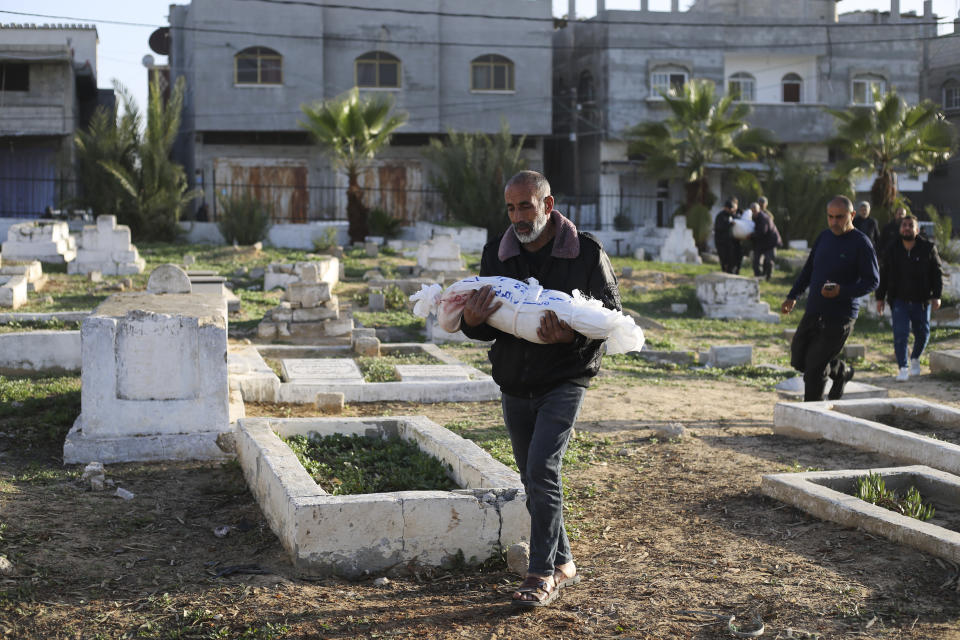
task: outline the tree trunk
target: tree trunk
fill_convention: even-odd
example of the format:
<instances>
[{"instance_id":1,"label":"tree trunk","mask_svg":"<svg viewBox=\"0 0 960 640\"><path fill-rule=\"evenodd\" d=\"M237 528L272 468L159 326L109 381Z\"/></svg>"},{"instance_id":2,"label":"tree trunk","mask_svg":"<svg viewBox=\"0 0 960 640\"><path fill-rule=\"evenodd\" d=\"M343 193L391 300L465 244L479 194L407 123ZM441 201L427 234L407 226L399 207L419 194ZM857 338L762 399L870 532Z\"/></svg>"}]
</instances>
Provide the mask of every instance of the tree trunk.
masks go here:
<instances>
[{"instance_id":1,"label":"tree trunk","mask_svg":"<svg viewBox=\"0 0 960 640\"><path fill-rule=\"evenodd\" d=\"M685 210L689 211L693 207L697 205L709 206L708 198L709 186L705 177L698 180L693 180L685 183L685 196L686 194Z\"/></svg>"},{"instance_id":2,"label":"tree trunk","mask_svg":"<svg viewBox=\"0 0 960 640\"><path fill-rule=\"evenodd\" d=\"M896 184L896 176L894 172L888 169L882 169L878 174L871 188L871 200L873 208L877 215L875 216L881 224L886 221L892 219L892 210L897 198L898 192Z\"/></svg>"},{"instance_id":3,"label":"tree trunk","mask_svg":"<svg viewBox=\"0 0 960 640\"><path fill-rule=\"evenodd\" d=\"M363 190L359 187L357 173L352 171L348 175L349 185L347 191L347 202L348 234L352 243L362 243L369 234L367 219L368 210L364 205L362 201Z\"/></svg>"}]
</instances>

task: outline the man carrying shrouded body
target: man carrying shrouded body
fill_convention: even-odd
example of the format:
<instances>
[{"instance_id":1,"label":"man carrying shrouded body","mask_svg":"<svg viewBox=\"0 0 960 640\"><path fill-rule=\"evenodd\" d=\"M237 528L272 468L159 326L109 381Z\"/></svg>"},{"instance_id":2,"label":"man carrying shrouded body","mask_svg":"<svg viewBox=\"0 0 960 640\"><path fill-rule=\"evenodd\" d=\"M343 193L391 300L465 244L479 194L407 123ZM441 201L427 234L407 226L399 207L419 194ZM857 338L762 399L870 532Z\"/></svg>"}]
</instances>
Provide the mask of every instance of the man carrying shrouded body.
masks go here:
<instances>
[{"instance_id":1,"label":"man carrying shrouded body","mask_svg":"<svg viewBox=\"0 0 960 640\"><path fill-rule=\"evenodd\" d=\"M541 607L553 601L561 589L580 581L564 528L562 512L561 463L589 381L599 372L604 341L587 339L558 318L553 311L544 311L537 334L543 344L535 344L489 326L486 321L501 305L490 285L473 292L463 311L461 330L472 339L495 341L489 352L493 377L501 389L504 420L527 497L527 508L531 517L530 560L526 577L511 598L516 607ZM505 201L511 227L483 249L480 276L501 276L522 280L533 277L545 288L571 293L575 288L610 309L621 310L619 291L610 261L595 237L578 231L573 223L554 209L548 181L538 172L524 171L510 178L505 189Z\"/></svg>"},{"instance_id":2,"label":"man carrying shrouded body","mask_svg":"<svg viewBox=\"0 0 960 640\"><path fill-rule=\"evenodd\" d=\"M853 328L859 309L859 298L875 290L880 282L876 254L870 240L853 226L853 204L846 196L835 196L827 206L828 226L816 239L805 264L781 307L782 313L787 314L792 311L800 294L809 287L810 291L805 312L798 326L791 345L791 365L804 375L805 401L821 401L828 377L833 380L828 399L841 399L845 384L853 377L854 369L839 358L845 343Z\"/></svg>"}]
</instances>

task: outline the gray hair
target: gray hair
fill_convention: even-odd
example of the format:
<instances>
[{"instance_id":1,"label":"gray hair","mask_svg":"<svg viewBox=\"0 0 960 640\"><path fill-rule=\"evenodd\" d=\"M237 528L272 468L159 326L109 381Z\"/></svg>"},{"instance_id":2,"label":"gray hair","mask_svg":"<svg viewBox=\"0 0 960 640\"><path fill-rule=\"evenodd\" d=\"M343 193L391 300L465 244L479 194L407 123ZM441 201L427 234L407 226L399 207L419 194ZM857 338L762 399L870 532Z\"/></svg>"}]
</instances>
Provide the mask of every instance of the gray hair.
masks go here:
<instances>
[{"instance_id":1,"label":"gray hair","mask_svg":"<svg viewBox=\"0 0 960 640\"><path fill-rule=\"evenodd\" d=\"M508 180L505 186L505 190L518 185L524 185L533 189L538 199L543 199L551 194L551 189L548 181L545 176L538 172L530 170L525 170L517 173Z\"/></svg>"},{"instance_id":2,"label":"gray hair","mask_svg":"<svg viewBox=\"0 0 960 640\"><path fill-rule=\"evenodd\" d=\"M768 204L768 200L765 196L760 196L758 199L758 204L762 207L760 208L766 209L766 208Z\"/></svg>"},{"instance_id":3,"label":"gray hair","mask_svg":"<svg viewBox=\"0 0 960 640\"><path fill-rule=\"evenodd\" d=\"M854 210L852 201L846 196L842 195L837 195L831 199L827 206L841 206L845 208L847 212L853 212Z\"/></svg>"},{"instance_id":4,"label":"gray hair","mask_svg":"<svg viewBox=\"0 0 960 640\"><path fill-rule=\"evenodd\" d=\"M869 201L862 201L858 203L857 208L858 211L863 208L866 208L867 212L871 211L871 205Z\"/></svg>"}]
</instances>

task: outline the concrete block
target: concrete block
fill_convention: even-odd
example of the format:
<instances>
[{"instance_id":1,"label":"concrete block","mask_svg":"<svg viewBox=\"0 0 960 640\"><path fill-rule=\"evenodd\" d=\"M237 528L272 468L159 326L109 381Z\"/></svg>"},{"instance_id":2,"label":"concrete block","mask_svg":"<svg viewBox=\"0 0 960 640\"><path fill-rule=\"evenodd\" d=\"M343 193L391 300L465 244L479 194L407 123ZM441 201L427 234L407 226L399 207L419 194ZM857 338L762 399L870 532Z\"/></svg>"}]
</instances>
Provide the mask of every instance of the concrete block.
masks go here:
<instances>
[{"instance_id":1,"label":"concrete block","mask_svg":"<svg viewBox=\"0 0 960 640\"><path fill-rule=\"evenodd\" d=\"M752 364L752 345L725 345L721 346L715 345L710 347L705 364L711 366L720 368Z\"/></svg>"},{"instance_id":2,"label":"concrete block","mask_svg":"<svg viewBox=\"0 0 960 640\"><path fill-rule=\"evenodd\" d=\"M867 475L868 470L842 470L817 472L774 474L763 476L760 490L767 496L794 506L818 518L887 538L896 543L908 546L955 563L960 562L960 533L936 525L931 522L924 522L860 500L847 492L855 483L857 478ZM960 493L960 478L923 465L872 469L883 477L886 485L903 494L911 486L916 486L922 496L953 510L958 507L957 498Z\"/></svg>"},{"instance_id":3,"label":"concrete block","mask_svg":"<svg viewBox=\"0 0 960 640\"><path fill-rule=\"evenodd\" d=\"M769 304L760 300L758 278L740 276L723 273L712 273L698 276L695 280L698 300L703 308L706 317L722 319L747 319L779 324L779 315L770 311Z\"/></svg>"},{"instance_id":4,"label":"concrete block","mask_svg":"<svg viewBox=\"0 0 960 640\"><path fill-rule=\"evenodd\" d=\"M354 352L361 356L372 357L379 357L381 354L381 343L379 339L375 337L361 337L353 340L353 348Z\"/></svg>"},{"instance_id":5,"label":"concrete block","mask_svg":"<svg viewBox=\"0 0 960 640\"><path fill-rule=\"evenodd\" d=\"M6 307L12 309L16 309L27 303L27 295L28 285L26 276L22 275L16 275L12 276L0 276L0 307Z\"/></svg>"},{"instance_id":6,"label":"concrete block","mask_svg":"<svg viewBox=\"0 0 960 640\"><path fill-rule=\"evenodd\" d=\"M0 334L0 375L11 376L31 375L41 373L54 375L79 372L81 368L81 346L80 331L42 331L35 331Z\"/></svg>"},{"instance_id":7,"label":"concrete block","mask_svg":"<svg viewBox=\"0 0 960 640\"><path fill-rule=\"evenodd\" d=\"M370 291L368 298L368 307L370 311L385 311L385 294L381 291Z\"/></svg>"},{"instance_id":8,"label":"concrete block","mask_svg":"<svg viewBox=\"0 0 960 640\"><path fill-rule=\"evenodd\" d=\"M70 234L68 224L61 221L42 220L15 224L7 229L7 239L2 246L2 254L6 260L19 261L37 261L62 264L71 262L76 256L76 241Z\"/></svg>"},{"instance_id":9,"label":"concrete block","mask_svg":"<svg viewBox=\"0 0 960 640\"><path fill-rule=\"evenodd\" d=\"M342 413L344 406L344 394L335 392L322 392L317 394L316 399L316 408L321 411L328 413L333 413L337 414Z\"/></svg>"},{"instance_id":10,"label":"concrete block","mask_svg":"<svg viewBox=\"0 0 960 640\"><path fill-rule=\"evenodd\" d=\"M956 373L960 374L960 350L939 350L937 351L931 351L929 357L931 372L939 374L944 373Z\"/></svg>"},{"instance_id":11,"label":"concrete block","mask_svg":"<svg viewBox=\"0 0 960 640\"><path fill-rule=\"evenodd\" d=\"M364 242L365 256L372 258L379 256L379 245L374 242Z\"/></svg>"},{"instance_id":12,"label":"concrete block","mask_svg":"<svg viewBox=\"0 0 960 640\"><path fill-rule=\"evenodd\" d=\"M677 314L682 314L686 313L688 309L688 305L684 303L671 303L670 308L671 312Z\"/></svg>"},{"instance_id":13,"label":"concrete block","mask_svg":"<svg viewBox=\"0 0 960 640\"><path fill-rule=\"evenodd\" d=\"M843 351L843 357L846 359L864 359L866 356L866 347L862 344L845 344Z\"/></svg>"},{"instance_id":14,"label":"concrete block","mask_svg":"<svg viewBox=\"0 0 960 640\"><path fill-rule=\"evenodd\" d=\"M621 277L626 279L628 278L632 278L633 276L633 268L628 266L624 266L626 267L623 267Z\"/></svg>"},{"instance_id":15,"label":"concrete block","mask_svg":"<svg viewBox=\"0 0 960 640\"><path fill-rule=\"evenodd\" d=\"M294 282L287 285L286 292L283 299L295 305L299 305L304 308L316 307L321 303L331 300L330 290L330 286L327 282L313 283Z\"/></svg>"},{"instance_id":16,"label":"concrete block","mask_svg":"<svg viewBox=\"0 0 960 640\"><path fill-rule=\"evenodd\" d=\"M854 380L847 383L844 388L843 399L847 400L858 399L885 398L889 396L889 390L885 388L860 382ZM780 382L775 387L780 397L787 399L802 399L804 395L804 382L802 376L798 375ZM823 398L826 399L832 384L829 380L824 390Z\"/></svg>"}]
</instances>

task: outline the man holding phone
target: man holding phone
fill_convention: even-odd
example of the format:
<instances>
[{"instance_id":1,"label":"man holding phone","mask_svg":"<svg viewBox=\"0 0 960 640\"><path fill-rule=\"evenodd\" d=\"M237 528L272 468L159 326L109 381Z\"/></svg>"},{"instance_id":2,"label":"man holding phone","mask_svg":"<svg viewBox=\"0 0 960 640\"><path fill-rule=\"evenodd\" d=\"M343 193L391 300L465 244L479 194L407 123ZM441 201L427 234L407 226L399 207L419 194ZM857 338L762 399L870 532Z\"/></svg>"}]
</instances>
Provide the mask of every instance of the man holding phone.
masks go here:
<instances>
[{"instance_id":1,"label":"man holding phone","mask_svg":"<svg viewBox=\"0 0 960 640\"><path fill-rule=\"evenodd\" d=\"M815 241L805 264L781 307L781 313L788 314L793 310L800 294L809 287L810 291L805 312L798 326L791 345L791 366L803 373L805 388L804 401L821 401L828 377L833 382L827 398L832 400L841 399L846 383L853 377L854 368L840 359L845 342L853 329L859 310L859 298L875 290L880 282L876 253L870 239L853 226L854 206L847 197L837 195L827 205L828 229L822 232Z\"/></svg>"}]
</instances>

